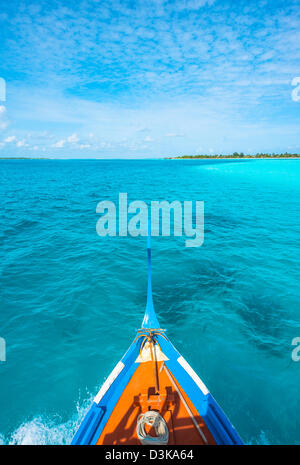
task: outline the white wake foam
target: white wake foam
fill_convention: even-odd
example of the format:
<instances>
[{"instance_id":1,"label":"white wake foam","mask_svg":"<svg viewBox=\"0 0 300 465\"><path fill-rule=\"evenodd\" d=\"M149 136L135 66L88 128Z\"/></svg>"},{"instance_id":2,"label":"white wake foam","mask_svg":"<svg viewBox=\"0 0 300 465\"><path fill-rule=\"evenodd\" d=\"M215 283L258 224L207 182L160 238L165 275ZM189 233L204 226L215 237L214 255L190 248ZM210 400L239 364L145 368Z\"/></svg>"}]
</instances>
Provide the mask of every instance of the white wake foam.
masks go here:
<instances>
[{"instance_id":1,"label":"white wake foam","mask_svg":"<svg viewBox=\"0 0 300 465\"><path fill-rule=\"evenodd\" d=\"M35 418L29 421L22 423L13 433L10 437L5 437L0 434L0 444L21 445L65 445L70 443L84 416L88 410L93 400L93 395L89 399L85 400L81 406L77 405L76 410L70 419L65 422L60 423L53 419L41 416Z\"/></svg>"}]
</instances>

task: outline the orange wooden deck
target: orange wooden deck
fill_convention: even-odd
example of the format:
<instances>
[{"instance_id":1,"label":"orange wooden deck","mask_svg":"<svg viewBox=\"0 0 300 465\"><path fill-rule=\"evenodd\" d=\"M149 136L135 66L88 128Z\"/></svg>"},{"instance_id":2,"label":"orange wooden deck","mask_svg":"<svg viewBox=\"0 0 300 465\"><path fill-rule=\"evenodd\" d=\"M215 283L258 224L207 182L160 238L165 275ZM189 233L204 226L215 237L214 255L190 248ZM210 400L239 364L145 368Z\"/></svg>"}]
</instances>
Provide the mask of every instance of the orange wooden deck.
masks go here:
<instances>
[{"instance_id":1,"label":"orange wooden deck","mask_svg":"<svg viewBox=\"0 0 300 465\"><path fill-rule=\"evenodd\" d=\"M155 383L154 366L152 360L139 364L129 383L124 390L98 440L96 444L115 445L119 444L128 445L141 445L136 433L137 419L140 413L143 413L148 410L158 410L167 423L169 431L169 444L186 445L196 445L215 444L213 437L192 403L183 390L167 369L163 362L156 362L157 366L159 382L159 394L155 393ZM156 435L149 431L148 434Z\"/></svg>"}]
</instances>

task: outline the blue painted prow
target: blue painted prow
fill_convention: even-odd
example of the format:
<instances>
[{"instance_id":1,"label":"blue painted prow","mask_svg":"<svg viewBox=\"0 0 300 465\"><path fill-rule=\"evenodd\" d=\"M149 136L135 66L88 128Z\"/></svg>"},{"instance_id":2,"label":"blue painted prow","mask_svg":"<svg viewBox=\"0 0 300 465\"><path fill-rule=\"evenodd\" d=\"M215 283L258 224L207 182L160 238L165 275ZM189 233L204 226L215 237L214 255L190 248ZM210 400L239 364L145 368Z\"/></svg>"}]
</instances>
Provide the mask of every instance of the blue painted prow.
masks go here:
<instances>
[{"instance_id":1,"label":"blue painted prow","mask_svg":"<svg viewBox=\"0 0 300 465\"><path fill-rule=\"evenodd\" d=\"M153 301L152 292L151 269L151 227L149 222L148 231L147 243L148 265L148 281L147 298L147 302L146 309L144 317L142 324L142 328L155 329L159 329L160 327L155 311Z\"/></svg>"}]
</instances>

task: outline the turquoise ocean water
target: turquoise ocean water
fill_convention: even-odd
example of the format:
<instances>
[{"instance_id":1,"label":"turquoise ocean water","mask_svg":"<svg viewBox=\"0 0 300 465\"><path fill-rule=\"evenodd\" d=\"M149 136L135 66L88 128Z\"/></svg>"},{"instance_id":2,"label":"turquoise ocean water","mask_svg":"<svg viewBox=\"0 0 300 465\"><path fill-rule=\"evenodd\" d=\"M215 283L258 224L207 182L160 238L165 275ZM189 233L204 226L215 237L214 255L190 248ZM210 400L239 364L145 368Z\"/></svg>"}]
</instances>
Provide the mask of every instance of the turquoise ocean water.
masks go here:
<instances>
[{"instance_id":1,"label":"turquoise ocean water","mask_svg":"<svg viewBox=\"0 0 300 465\"><path fill-rule=\"evenodd\" d=\"M0 365L0 443L23 443L27 444L68 443L93 397L108 374L127 349L142 319L146 300L146 238L100 238L96 233L96 205L101 199L117 201L119 192L128 192L128 200L203 200L205 204L205 241L201 248L185 248L184 238L152 238L154 300L159 320L174 344L201 377L247 443L256 444L300 444L300 362L291 361L292 339L300 335L299 303L300 160L185 161L19 160L0 160L1 186L0 336L6 339L8 360Z\"/></svg>"}]
</instances>

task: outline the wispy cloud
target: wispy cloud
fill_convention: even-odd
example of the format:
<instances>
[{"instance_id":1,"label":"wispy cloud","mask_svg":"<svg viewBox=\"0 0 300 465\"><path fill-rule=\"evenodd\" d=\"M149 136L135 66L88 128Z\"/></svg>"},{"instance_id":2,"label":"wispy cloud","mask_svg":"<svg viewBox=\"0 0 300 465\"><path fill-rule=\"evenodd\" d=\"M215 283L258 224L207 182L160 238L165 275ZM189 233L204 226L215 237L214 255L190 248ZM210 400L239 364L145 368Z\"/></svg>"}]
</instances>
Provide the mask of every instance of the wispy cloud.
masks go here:
<instances>
[{"instance_id":1,"label":"wispy cloud","mask_svg":"<svg viewBox=\"0 0 300 465\"><path fill-rule=\"evenodd\" d=\"M5 138L3 142L6 143L10 143L16 141L16 136L9 136Z\"/></svg>"},{"instance_id":2,"label":"wispy cloud","mask_svg":"<svg viewBox=\"0 0 300 465\"><path fill-rule=\"evenodd\" d=\"M79 142L80 139L79 138L77 134L75 133L73 134L67 138L67 141L71 143L75 143Z\"/></svg>"},{"instance_id":3,"label":"wispy cloud","mask_svg":"<svg viewBox=\"0 0 300 465\"><path fill-rule=\"evenodd\" d=\"M55 143L51 145L53 146L51 147L56 148L63 148L66 142L65 140L60 140Z\"/></svg>"}]
</instances>

